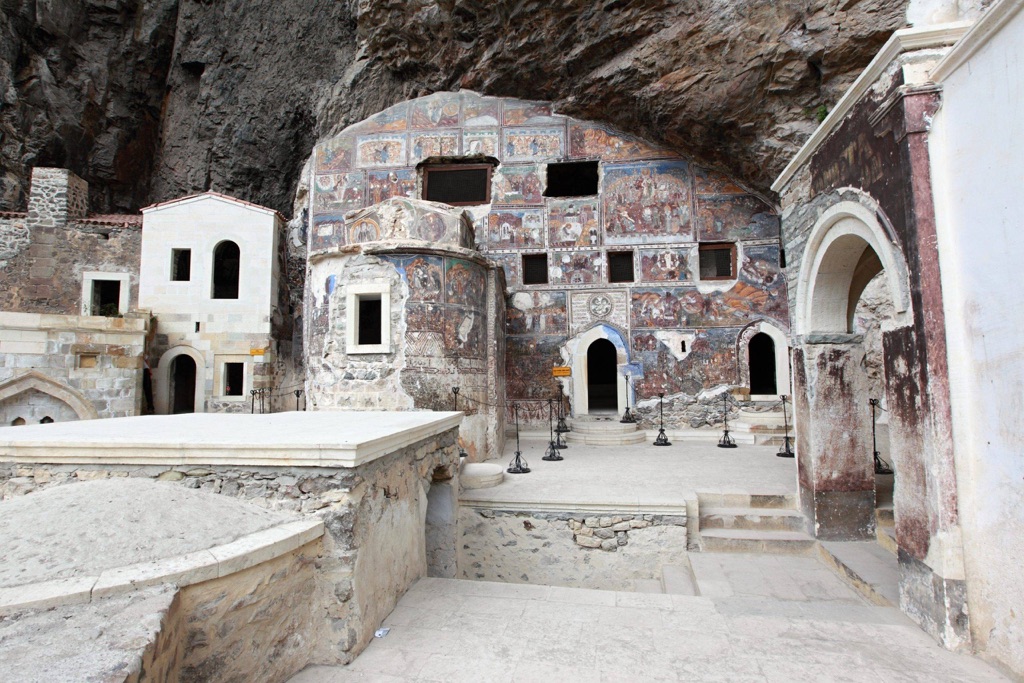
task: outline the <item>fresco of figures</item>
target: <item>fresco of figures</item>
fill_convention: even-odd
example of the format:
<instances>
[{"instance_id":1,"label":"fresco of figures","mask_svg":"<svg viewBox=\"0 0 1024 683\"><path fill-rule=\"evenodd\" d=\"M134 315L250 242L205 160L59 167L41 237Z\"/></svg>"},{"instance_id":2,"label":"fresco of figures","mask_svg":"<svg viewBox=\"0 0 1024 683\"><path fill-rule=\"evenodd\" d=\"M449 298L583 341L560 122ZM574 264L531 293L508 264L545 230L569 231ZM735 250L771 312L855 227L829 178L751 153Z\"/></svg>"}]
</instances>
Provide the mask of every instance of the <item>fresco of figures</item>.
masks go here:
<instances>
[{"instance_id":1,"label":"fresco of figures","mask_svg":"<svg viewBox=\"0 0 1024 683\"><path fill-rule=\"evenodd\" d=\"M669 394L683 393L694 395L707 388L725 384L735 384L737 380L736 340L741 328L694 329L695 338L690 344L688 353L682 360L678 360L676 354L650 331L635 331L631 341L633 360L641 364L644 376L634 383L638 398L654 398L660 391Z\"/></svg>"},{"instance_id":2,"label":"fresco of figures","mask_svg":"<svg viewBox=\"0 0 1024 683\"><path fill-rule=\"evenodd\" d=\"M567 318L566 293L557 291L542 291L538 292L518 292L510 296L506 316L507 323L506 329L509 334L562 334L566 332Z\"/></svg>"},{"instance_id":3,"label":"fresco of figures","mask_svg":"<svg viewBox=\"0 0 1024 683\"><path fill-rule=\"evenodd\" d=\"M654 242L692 242L690 199L692 182L688 163L684 161L664 161L664 162L611 165L605 167L602 192L603 217L607 244L630 244Z\"/></svg>"},{"instance_id":4,"label":"fresco of figures","mask_svg":"<svg viewBox=\"0 0 1024 683\"><path fill-rule=\"evenodd\" d=\"M599 211L599 202L593 198L583 199L555 200L549 201L547 214L549 230L548 244L552 247L593 247L600 246L601 242Z\"/></svg>"},{"instance_id":5,"label":"fresco of figures","mask_svg":"<svg viewBox=\"0 0 1024 683\"><path fill-rule=\"evenodd\" d=\"M488 220L488 239L490 246L497 248L542 247L544 243L543 228L543 215L541 211L536 209L519 210L515 209L502 209L490 212Z\"/></svg>"}]
</instances>

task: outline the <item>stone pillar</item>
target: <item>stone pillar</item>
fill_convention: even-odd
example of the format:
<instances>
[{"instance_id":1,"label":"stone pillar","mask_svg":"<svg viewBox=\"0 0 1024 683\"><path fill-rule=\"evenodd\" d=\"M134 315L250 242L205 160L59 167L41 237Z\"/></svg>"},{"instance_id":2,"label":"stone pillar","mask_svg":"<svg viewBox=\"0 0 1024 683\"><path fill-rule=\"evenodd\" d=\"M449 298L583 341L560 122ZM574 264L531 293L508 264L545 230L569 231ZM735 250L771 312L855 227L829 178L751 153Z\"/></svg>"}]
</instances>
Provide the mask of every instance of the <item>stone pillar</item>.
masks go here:
<instances>
[{"instance_id":1,"label":"stone pillar","mask_svg":"<svg viewBox=\"0 0 1024 683\"><path fill-rule=\"evenodd\" d=\"M794 405L801 507L812 526L811 532L819 539L846 541L873 538L875 533L875 490L867 396L866 377L861 367L864 354L859 335L829 335L830 339L803 344L794 349Z\"/></svg>"}]
</instances>

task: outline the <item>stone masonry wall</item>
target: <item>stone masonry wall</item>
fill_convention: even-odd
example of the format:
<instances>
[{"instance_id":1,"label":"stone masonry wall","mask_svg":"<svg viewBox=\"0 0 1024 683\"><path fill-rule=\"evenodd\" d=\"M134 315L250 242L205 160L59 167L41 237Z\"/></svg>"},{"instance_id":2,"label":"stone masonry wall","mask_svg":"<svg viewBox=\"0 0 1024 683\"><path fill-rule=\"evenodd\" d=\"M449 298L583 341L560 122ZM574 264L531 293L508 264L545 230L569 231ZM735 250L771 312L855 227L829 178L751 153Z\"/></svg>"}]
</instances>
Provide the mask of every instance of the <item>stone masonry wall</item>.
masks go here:
<instances>
[{"instance_id":1,"label":"stone masonry wall","mask_svg":"<svg viewBox=\"0 0 1024 683\"><path fill-rule=\"evenodd\" d=\"M427 493L433 481L449 480L454 488L458 486L457 427L423 440L355 469L221 466L179 468L162 466L98 465L29 465L0 464L0 499L21 495L43 488L106 477L148 477L241 498L260 506L321 516L326 527L321 554L315 560L314 619L324 626L323 636L317 639L311 663L342 663L350 661L372 640L373 633L411 584L427 574L424 520L427 514ZM453 533L442 541L453 551L457 542ZM428 552L437 555L437 547Z\"/></svg>"},{"instance_id":2,"label":"stone masonry wall","mask_svg":"<svg viewBox=\"0 0 1024 683\"><path fill-rule=\"evenodd\" d=\"M603 516L583 516L571 513L515 512L462 507L459 512L458 571L461 579L554 585L604 590L634 590L634 581L645 579L660 579L662 566L678 564L686 566L687 532L685 516L625 514L607 514Z\"/></svg>"}]
</instances>

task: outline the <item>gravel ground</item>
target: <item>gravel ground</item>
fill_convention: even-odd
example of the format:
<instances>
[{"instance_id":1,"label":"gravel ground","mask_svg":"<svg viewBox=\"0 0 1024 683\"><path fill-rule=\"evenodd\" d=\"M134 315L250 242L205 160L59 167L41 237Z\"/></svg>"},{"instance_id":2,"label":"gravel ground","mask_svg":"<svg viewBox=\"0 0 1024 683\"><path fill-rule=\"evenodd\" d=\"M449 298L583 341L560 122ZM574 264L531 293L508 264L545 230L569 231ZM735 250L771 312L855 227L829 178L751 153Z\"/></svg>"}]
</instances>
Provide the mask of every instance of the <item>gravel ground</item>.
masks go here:
<instances>
[{"instance_id":1,"label":"gravel ground","mask_svg":"<svg viewBox=\"0 0 1024 683\"><path fill-rule=\"evenodd\" d=\"M182 555L228 543L242 536L297 519L293 514L266 510L244 502L184 487L179 484L124 478L67 484L0 502L0 537L5 541L0 547L0 588L70 577L94 575L111 568Z\"/></svg>"}]
</instances>

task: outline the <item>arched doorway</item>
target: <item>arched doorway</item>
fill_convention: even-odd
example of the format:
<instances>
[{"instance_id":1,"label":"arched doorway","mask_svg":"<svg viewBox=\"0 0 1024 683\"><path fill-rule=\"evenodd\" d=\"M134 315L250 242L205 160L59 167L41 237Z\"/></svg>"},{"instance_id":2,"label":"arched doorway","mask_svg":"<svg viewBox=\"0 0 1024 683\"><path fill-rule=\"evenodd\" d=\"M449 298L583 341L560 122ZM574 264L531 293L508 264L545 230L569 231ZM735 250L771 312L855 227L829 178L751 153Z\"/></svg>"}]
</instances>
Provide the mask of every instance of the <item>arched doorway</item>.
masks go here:
<instances>
[{"instance_id":1,"label":"arched doorway","mask_svg":"<svg viewBox=\"0 0 1024 683\"><path fill-rule=\"evenodd\" d=\"M778 394L776 374L776 351L774 342L770 336L761 332L753 336L748 345L749 383L750 393L755 395Z\"/></svg>"},{"instance_id":2,"label":"arched doorway","mask_svg":"<svg viewBox=\"0 0 1024 683\"><path fill-rule=\"evenodd\" d=\"M617 355L615 345L607 339L597 339L589 347L587 351L587 376L588 412L607 411L616 412L618 408L617 381Z\"/></svg>"},{"instance_id":3,"label":"arched doorway","mask_svg":"<svg viewBox=\"0 0 1024 683\"><path fill-rule=\"evenodd\" d=\"M180 354L173 359L170 371L171 413L176 414L196 412L195 403L195 397L197 370L195 361L188 354Z\"/></svg>"}]
</instances>

